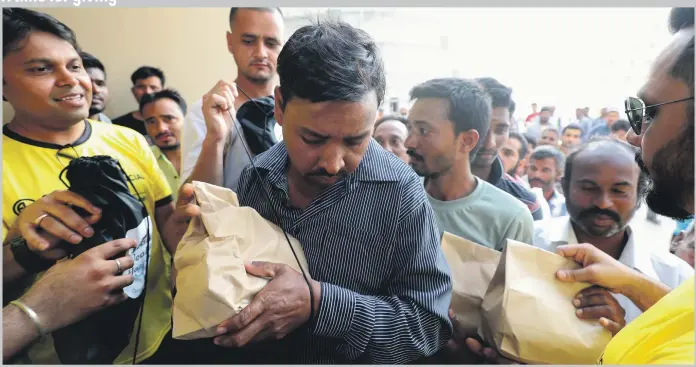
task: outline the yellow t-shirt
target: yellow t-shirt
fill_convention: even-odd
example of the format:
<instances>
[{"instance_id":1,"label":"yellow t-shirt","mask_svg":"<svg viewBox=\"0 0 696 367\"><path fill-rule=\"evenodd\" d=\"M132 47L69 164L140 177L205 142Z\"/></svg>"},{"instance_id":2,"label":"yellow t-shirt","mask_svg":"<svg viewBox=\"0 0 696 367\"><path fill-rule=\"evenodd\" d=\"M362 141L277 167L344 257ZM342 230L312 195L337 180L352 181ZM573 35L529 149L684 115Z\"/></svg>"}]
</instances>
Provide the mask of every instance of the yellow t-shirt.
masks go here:
<instances>
[{"instance_id":1,"label":"yellow t-shirt","mask_svg":"<svg viewBox=\"0 0 696 367\"><path fill-rule=\"evenodd\" d=\"M62 156L80 157L107 155L119 161L143 200L152 220L150 227L152 232L148 280L141 332L136 361L141 361L152 356L171 327L171 316L172 298L170 288L171 259L169 253L161 242L155 220L155 208L170 203L172 192L153 154L144 137L131 129L88 119L84 133L70 148L36 141L20 136L4 127L2 152L3 240L23 209L42 196L57 190L67 189L59 178L59 173L71 160ZM28 352L32 364L58 363L50 335L36 342ZM130 343L116 359L115 364L131 364L138 323L136 319ZM129 183L132 195L136 194ZM146 246L141 250L145 253Z\"/></svg>"},{"instance_id":2,"label":"yellow t-shirt","mask_svg":"<svg viewBox=\"0 0 696 367\"><path fill-rule=\"evenodd\" d=\"M607 365L626 364L636 365L641 364L681 364L694 365L694 277L683 283L629 324L615 336L607 346L599 363Z\"/></svg>"}]
</instances>

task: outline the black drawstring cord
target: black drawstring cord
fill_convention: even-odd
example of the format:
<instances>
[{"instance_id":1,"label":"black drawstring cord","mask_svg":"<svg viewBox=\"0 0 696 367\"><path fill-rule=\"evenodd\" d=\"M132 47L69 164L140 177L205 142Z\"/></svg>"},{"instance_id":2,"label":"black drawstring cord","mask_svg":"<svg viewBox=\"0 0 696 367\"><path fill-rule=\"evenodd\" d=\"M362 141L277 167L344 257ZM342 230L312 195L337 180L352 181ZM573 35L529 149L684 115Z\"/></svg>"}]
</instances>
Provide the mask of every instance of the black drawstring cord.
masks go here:
<instances>
[{"instance_id":1,"label":"black drawstring cord","mask_svg":"<svg viewBox=\"0 0 696 367\"><path fill-rule=\"evenodd\" d=\"M240 140L257 177L265 195L271 207L275 220L282 231L287 242L294 256L309 290L310 298L310 314L309 318L310 324L314 316L314 295L310 281L289 239L287 232L283 229L280 217L276 210L273 202L267 188L263 183L260 173L255 165L252 157L244 139L241 139L241 135L240 135ZM265 125L269 116L257 103L257 102L250 98L249 95L237 86L237 89L241 92L256 106L266 115L266 120L264 124ZM232 115L231 109L228 109L228 113L232 119L233 129L237 129L237 135L241 133L241 129L236 126L238 122L236 118Z\"/></svg>"}]
</instances>

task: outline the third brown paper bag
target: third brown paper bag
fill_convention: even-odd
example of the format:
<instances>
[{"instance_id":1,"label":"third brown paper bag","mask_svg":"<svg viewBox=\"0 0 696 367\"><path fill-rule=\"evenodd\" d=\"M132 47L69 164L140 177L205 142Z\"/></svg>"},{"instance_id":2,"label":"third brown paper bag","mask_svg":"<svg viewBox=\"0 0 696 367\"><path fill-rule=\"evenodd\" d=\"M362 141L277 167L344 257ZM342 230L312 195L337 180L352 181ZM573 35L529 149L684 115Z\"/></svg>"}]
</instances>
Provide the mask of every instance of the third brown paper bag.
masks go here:
<instances>
[{"instance_id":1,"label":"third brown paper bag","mask_svg":"<svg viewBox=\"0 0 696 367\"><path fill-rule=\"evenodd\" d=\"M173 338L187 340L213 337L218 324L230 318L247 306L258 292L267 284L268 280L246 274L244 263L251 261L263 261L286 264L300 272L297 261L290 248L280 227L268 221L251 207L240 207L236 194L229 189L200 182L193 182L195 197L201 212L200 217L193 218L187 231L178 245L174 258L174 264L178 273L176 277L177 292L173 302ZM288 236L304 270L309 270L301 245L295 238Z\"/></svg>"},{"instance_id":2,"label":"third brown paper bag","mask_svg":"<svg viewBox=\"0 0 696 367\"><path fill-rule=\"evenodd\" d=\"M556 271L563 269L579 269L579 265L571 260L541 249L508 239L499 264L482 303L482 321L480 333L486 343L496 348L504 357L529 364L595 364L611 338L611 334L600 325L597 320L582 320L577 317L572 301L578 292L590 286L586 283L563 283L556 279Z\"/></svg>"},{"instance_id":3,"label":"third brown paper bag","mask_svg":"<svg viewBox=\"0 0 696 367\"><path fill-rule=\"evenodd\" d=\"M501 257L501 253L497 251L470 241L447 232L444 232L442 239L442 250L450 267L452 276L452 298L450 307L454 312L461 326L463 335L472 336L476 335L481 321L480 306Z\"/></svg>"}]
</instances>

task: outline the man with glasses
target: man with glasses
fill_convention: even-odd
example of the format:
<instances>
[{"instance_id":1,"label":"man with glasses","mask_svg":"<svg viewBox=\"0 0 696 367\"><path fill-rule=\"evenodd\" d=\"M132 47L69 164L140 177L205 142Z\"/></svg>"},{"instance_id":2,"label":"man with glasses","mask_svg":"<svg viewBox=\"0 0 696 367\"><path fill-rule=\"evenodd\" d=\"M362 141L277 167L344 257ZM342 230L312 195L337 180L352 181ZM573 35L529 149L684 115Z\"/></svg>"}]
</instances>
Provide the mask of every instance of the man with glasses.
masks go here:
<instances>
[{"instance_id":1,"label":"man with glasses","mask_svg":"<svg viewBox=\"0 0 696 367\"><path fill-rule=\"evenodd\" d=\"M635 157L642 169L648 173L653 183L647 195L647 204L657 213L677 219L689 218L694 212L694 8L674 8L670 15L670 29L674 34L670 43L662 52L654 64L647 82L642 88L638 98L630 98L625 102L632 129L626 141L642 149ZM562 281L571 282L580 281L594 284L624 295L645 312L615 335L598 362L606 365L629 364L675 364L694 365L694 278L692 277L674 290L624 265L590 244L559 246L558 253L582 264L583 268L572 271L559 271L556 276ZM465 341L470 350L494 362L511 363L496 355L493 349L483 347L477 340L470 338ZM605 319L599 323L611 331L612 323Z\"/></svg>"},{"instance_id":2,"label":"man with glasses","mask_svg":"<svg viewBox=\"0 0 696 367\"><path fill-rule=\"evenodd\" d=\"M163 228L174 208L170 189L144 137L131 129L92 121L88 119L92 96L92 82L83 65L75 35L67 26L48 15L21 8L4 8L3 13L3 95L15 111L14 117L3 129L2 154L3 205L2 212L3 258L3 279L6 300L26 300L26 290L32 283L44 281L43 272L68 255L58 242L76 245L96 234L93 225L108 213L108 208L98 208L82 197L66 189L59 176L73 158L106 155L118 160L142 200L152 221L150 246L142 235L135 240L150 247L150 256L135 257L135 268L148 269L135 275L139 280L135 293L141 291L146 276L148 285L142 309L142 329L136 321L128 344L114 360L114 364L139 363L150 357L158 348L165 334L171 329L170 254L174 252L176 242L168 249L163 246L159 234L169 232ZM18 357L35 364L54 364L58 362L51 338L41 338ZM52 326L48 319L51 313L42 311L46 305L26 302L27 315L35 314L39 328ZM111 267L82 273L84 277L100 278L107 271L118 275L127 264L109 260ZM75 278L73 282L88 282L92 279ZM61 297L74 297L69 291Z\"/></svg>"}]
</instances>

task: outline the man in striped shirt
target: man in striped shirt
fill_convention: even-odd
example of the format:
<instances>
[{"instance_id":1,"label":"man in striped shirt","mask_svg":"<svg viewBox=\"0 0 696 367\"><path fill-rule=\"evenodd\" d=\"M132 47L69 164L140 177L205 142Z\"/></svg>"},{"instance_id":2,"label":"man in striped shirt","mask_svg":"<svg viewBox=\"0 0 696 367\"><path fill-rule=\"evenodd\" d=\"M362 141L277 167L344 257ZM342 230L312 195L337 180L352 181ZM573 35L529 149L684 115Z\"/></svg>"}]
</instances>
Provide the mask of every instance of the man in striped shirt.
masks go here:
<instances>
[{"instance_id":1,"label":"man in striped shirt","mask_svg":"<svg viewBox=\"0 0 696 367\"><path fill-rule=\"evenodd\" d=\"M244 310L218 327L219 334L211 343L231 349L197 353L195 363L347 363L402 364L433 354L451 337L452 329L448 314L452 288L449 268L440 249L440 239L434 215L418 176L399 158L381 148L371 137L378 108L385 95L385 71L377 46L366 32L339 21L302 27L288 40L278 58L280 85L275 91L275 117L283 129L284 140L259 156L242 172L237 190L241 205L252 207L267 219L279 225L302 243L312 280L306 282L302 275L286 265L261 263L247 265L247 273L272 279ZM223 124L229 106L233 106L234 93L212 94L203 98L217 101L203 111L208 124ZM185 186L180 196L190 196L190 186Z\"/></svg>"}]
</instances>

